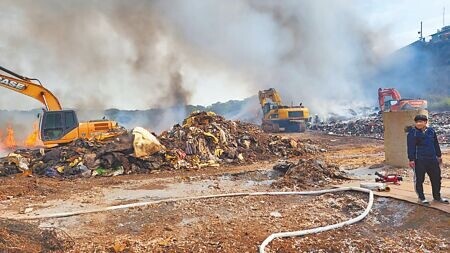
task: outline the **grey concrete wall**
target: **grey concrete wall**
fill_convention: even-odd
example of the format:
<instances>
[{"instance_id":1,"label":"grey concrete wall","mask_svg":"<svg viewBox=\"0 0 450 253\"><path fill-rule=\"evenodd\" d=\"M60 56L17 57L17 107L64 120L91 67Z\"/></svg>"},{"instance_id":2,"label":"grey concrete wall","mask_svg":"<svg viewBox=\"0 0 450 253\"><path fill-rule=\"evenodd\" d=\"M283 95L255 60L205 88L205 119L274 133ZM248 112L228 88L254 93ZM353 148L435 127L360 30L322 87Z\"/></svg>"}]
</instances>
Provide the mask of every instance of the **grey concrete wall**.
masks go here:
<instances>
[{"instance_id":1,"label":"grey concrete wall","mask_svg":"<svg viewBox=\"0 0 450 253\"><path fill-rule=\"evenodd\" d=\"M428 115L428 111L424 110L413 110L411 111L387 112L383 112L384 134L384 142L385 156L386 164L398 167L408 167L407 149L406 140L407 133L405 133L405 127L414 125L414 117L418 114L423 114Z\"/></svg>"}]
</instances>

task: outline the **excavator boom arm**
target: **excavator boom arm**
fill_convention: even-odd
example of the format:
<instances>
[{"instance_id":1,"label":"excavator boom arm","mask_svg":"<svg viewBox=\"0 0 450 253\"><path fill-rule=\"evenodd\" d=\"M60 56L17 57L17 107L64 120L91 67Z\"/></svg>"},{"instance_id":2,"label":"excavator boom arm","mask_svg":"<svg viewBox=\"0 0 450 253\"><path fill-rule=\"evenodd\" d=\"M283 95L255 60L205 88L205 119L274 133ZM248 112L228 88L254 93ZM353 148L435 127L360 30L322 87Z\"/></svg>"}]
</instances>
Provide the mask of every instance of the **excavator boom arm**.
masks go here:
<instances>
[{"instance_id":1,"label":"excavator boom arm","mask_svg":"<svg viewBox=\"0 0 450 253\"><path fill-rule=\"evenodd\" d=\"M11 75L15 76L16 78L0 74L0 86L14 91L33 98L41 102L45 106L48 111L58 111L62 110L62 108L59 101L54 94L41 85L31 82L32 79L27 78L19 75L2 67L0 69Z\"/></svg>"},{"instance_id":2,"label":"excavator boom arm","mask_svg":"<svg viewBox=\"0 0 450 253\"><path fill-rule=\"evenodd\" d=\"M399 92L394 88L379 88L378 91L378 97L380 110L384 110L385 97L389 96L393 98L392 99L397 101L401 100L401 96Z\"/></svg>"},{"instance_id":3,"label":"excavator boom arm","mask_svg":"<svg viewBox=\"0 0 450 253\"><path fill-rule=\"evenodd\" d=\"M282 101L280 96L278 92L275 89L271 88L271 89L260 91L259 92L259 100L262 107L267 103L267 99L269 99L274 103L281 106L282 105Z\"/></svg>"}]
</instances>

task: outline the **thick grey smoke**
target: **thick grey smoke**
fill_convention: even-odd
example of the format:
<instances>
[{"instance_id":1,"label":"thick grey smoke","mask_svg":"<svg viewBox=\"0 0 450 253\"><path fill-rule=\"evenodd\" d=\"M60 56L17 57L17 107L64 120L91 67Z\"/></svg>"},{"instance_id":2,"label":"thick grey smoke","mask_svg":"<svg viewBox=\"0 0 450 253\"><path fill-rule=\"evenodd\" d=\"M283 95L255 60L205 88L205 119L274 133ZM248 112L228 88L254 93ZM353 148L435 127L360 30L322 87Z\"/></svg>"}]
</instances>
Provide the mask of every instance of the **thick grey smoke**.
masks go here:
<instances>
[{"instance_id":1,"label":"thick grey smoke","mask_svg":"<svg viewBox=\"0 0 450 253\"><path fill-rule=\"evenodd\" d=\"M202 54L214 59L220 59L228 69L239 72L247 81L249 89L256 93L258 89L274 87L281 91L286 104L303 102L315 112L324 113L341 110L338 105L349 107L349 103L370 103L375 101L376 89L370 98L366 96L364 79L373 71L374 66L381 56L379 47L381 39L377 32L366 27L359 16L349 6L347 1L245 1L222 4L207 2L188 2L184 1L168 10L168 19L172 21L186 43L200 49ZM192 16L192 10L207 14Z\"/></svg>"},{"instance_id":2,"label":"thick grey smoke","mask_svg":"<svg viewBox=\"0 0 450 253\"><path fill-rule=\"evenodd\" d=\"M20 73L38 77L43 80L52 91L59 96L64 107L100 109L118 106L124 108L145 108L160 105L167 105L164 99L173 94L169 85L173 62L180 62L175 56L181 51L171 32L170 28L163 24L159 12L147 1L131 1L126 3L122 1L2 1L2 9L10 14L15 26L3 28L2 34L8 34L0 49L3 56L2 65L15 69ZM2 102L2 107L9 102L7 96Z\"/></svg>"},{"instance_id":3,"label":"thick grey smoke","mask_svg":"<svg viewBox=\"0 0 450 253\"><path fill-rule=\"evenodd\" d=\"M286 104L303 102L314 112L323 114L341 109L336 105L365 102L363 77L372 71L372 67L379 57L379 39L376 32L368 28L352 7L352 1L212 1L154 1L134 0L60 1L56 0L26 1L5 0L0 3L3 14L0 18L2 38L0 42L1 65L11 68L22 74L41 78L60 99L64 107L82 109L104 109L108 108L141 109L156 107L173 107L162 122L169 125L184 118L183 105L190 103L199 103L195 100L221 92L222 99L233 99L237 93L242 97L257 94L258 90L274 87L280 91ZM0 108L15 109L19 97L1 91ZM37 102L23 107L37 107Z\"/></svg>"}]
</instances>

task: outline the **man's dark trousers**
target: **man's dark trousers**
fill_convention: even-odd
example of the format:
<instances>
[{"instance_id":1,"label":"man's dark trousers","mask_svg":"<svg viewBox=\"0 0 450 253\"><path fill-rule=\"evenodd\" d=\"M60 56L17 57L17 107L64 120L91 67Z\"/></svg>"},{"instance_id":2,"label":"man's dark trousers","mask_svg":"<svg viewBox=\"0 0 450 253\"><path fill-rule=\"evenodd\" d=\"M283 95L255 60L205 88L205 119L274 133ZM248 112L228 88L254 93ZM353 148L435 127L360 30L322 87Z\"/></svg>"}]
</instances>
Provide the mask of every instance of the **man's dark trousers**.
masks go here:
<instances>
[{"instance_id":1,"label":"man's dark trousers","mask_svg":"<svg viewBox=\"0 0 450 253\"><path fill-rule=\"evenodd\" d=\"M440 199L441 177L440 165L437 159L420 159L415 161L414 176L415 186L415 190L418 195L419 199L425 199L423 191L423 183L425 178L425 174L428 174L431 182L432 187L433 199Z\"/></svg>"}]
</instances>

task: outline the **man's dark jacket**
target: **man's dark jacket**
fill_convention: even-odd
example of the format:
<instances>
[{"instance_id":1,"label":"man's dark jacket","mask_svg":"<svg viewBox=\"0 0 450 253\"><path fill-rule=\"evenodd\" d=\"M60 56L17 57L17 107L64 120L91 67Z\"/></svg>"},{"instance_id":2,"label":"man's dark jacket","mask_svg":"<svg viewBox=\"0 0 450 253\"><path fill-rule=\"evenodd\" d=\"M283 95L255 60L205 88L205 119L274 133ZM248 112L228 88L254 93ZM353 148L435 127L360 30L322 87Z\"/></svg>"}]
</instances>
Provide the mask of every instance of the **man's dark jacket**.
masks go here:
<instances>
[{"instance_id":1,"label":"man's dark jacket","mask_svg":"<svg viewBox=\"0 0 450 253\"><path fill-rule=\"evenodd\" d=\"M407 136L407 140L408 158L410 161L421 160L430 160L438 158L436 157L441 157L441 152L435 131L431 128L427 128L424 130L420 130L415 127L410 129Z\"/></svg>"}]
</instances>

